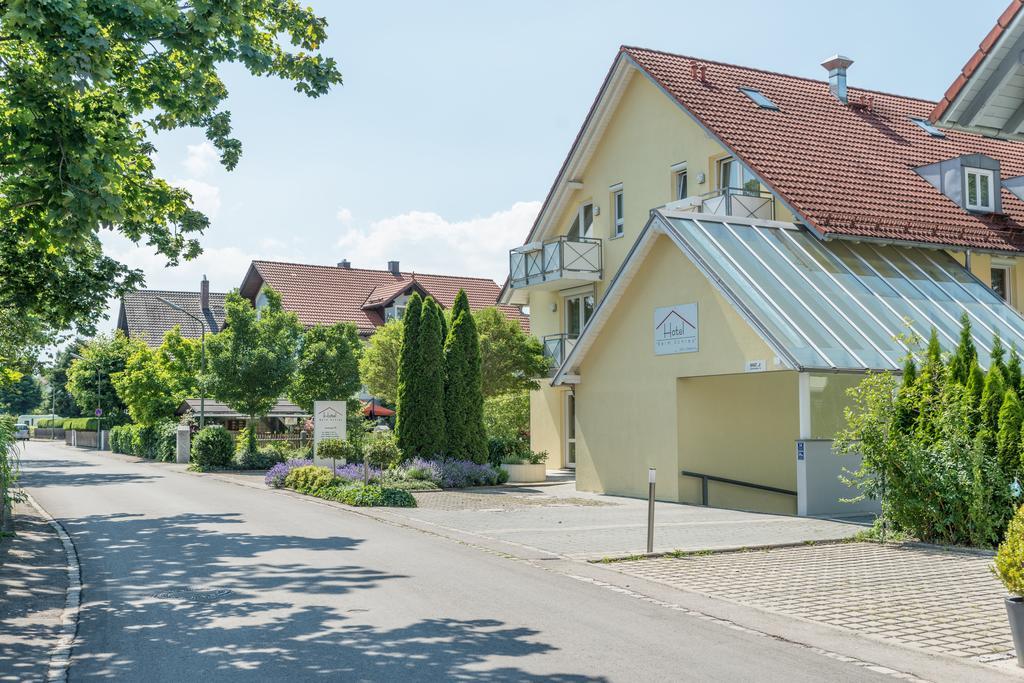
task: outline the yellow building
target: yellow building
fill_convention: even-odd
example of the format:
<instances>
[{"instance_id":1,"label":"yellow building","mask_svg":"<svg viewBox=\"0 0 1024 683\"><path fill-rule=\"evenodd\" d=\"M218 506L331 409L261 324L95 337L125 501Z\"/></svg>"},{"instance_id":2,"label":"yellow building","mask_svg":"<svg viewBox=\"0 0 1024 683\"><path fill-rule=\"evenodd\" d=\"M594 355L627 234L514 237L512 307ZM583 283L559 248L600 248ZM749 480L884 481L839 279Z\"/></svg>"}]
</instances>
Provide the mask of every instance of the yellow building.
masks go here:
<instances>
[{"instance_id":1,"label":"yellow building","mask_svg":"<svg viewBox=\"0 0 1024 683\"><path fill-rule=\"evenodd\" d=\"M825 62L829 80L817 81L634 48L621 49L526 241L510 252L510 274L501 301L530 307L531 331L540 338L555 370L531 398L531 446L550 453L549 467L576 467L579 489L644 496L650 466L658 469L658 498L778 512L836 512L841 460L828 454L828 442L841 425L846 390L870 370L898 370L908 347L896 336L910 331L924 337L935 327L946 350L955 346L962 312L970 316L978 349L990 349L994 335L1024 350L1024 322L1012 307L1024 301L1024 273L1017 266L1024 226L1024 203L1018 194L1024 174L1024 153L1016 145L966 132L937 130L926 120L935 103L847 87L848 58L837 56Z\"/></svg>"}]
</instances>

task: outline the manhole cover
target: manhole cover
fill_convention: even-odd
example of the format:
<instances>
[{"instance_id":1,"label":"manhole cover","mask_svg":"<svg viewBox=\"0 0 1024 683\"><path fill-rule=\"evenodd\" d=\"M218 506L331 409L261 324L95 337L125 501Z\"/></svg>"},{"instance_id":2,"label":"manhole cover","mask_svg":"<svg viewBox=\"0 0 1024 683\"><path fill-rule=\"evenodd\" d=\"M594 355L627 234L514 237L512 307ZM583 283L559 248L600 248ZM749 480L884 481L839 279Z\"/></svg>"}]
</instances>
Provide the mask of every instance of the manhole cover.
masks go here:
<instances>
[{"instance_id":1,"label":"manhole cover","mask_svg":"<svg viewBox=\"0 0 1024 683\"><path fill-rule=\"evenodd\" d=\"M153 594L153 598L164 599L174 599L185 600L195 602L208 602L216 600L232 593L230 589L216 589L186 588L184 589L175 589L157 592Z\"/></svg>"}]
</instances>

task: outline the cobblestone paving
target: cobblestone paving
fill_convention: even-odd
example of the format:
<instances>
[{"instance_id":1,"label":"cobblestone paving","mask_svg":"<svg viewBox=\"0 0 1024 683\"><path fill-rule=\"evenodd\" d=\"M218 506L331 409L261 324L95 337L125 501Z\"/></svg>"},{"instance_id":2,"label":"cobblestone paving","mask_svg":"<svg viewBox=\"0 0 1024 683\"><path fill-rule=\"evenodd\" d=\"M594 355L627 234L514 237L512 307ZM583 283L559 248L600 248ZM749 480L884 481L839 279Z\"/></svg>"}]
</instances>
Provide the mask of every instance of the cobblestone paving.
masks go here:
<instances>
[{"instance_id":1,"label":"cobblestone paving","mask_svg":"<svg viewBox=\"0 0 1024 683\"><path fill-rule=\"evenodd\" d=\"M509 511L537 507L570 506L597 507L615 505L611 502L584 498L572 497L564 498L525 493L518 493L514 490L502 489L492 489L485 492L463 491L444 491L412 492L420 509L452 511Z\"/></svg>"},{"instance_id":2,"label":"cobblestone paving","mask_svg":"<svg viewBox=\"0 0 1024 683\"><path fill-rule=\"evenodd\" d=\"M662 557L609 565L620 572L770 611L837 626L927 651L987 661L1012 657L1013 647L1003 602L1006 593L990 571L991 557L909 546L848 543L670 558Z\"/></svg>"}]
</instances>

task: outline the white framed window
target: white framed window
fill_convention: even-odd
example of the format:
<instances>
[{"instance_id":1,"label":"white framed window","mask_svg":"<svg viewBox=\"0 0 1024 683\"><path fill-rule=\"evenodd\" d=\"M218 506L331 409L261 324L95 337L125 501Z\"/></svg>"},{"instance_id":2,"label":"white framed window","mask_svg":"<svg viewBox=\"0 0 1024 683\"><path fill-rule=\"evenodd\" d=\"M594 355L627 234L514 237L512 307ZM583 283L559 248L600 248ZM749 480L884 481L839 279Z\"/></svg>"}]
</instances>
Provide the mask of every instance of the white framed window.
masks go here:
<instances>
[{"instance_id":1,"label":"white framed window","mask_svg":"<svg viewBox=\"0 0 1024 683\"><path fill-rule=\"evenodd\" d=\"M672 173L672 197L673 201L684 199L688 196L688 187L687 162L681 162L672 165L671 169Z\"/></svg>"},{"instance_id":2,"label":"white framed window","mask_svg":"<svg viewBox=\"0 0 1024 683\"><path fill-rule=\"evenodd\" d=\"M964 169L965 179L965 208L969 210L989 212L994 212L994 174L991 170L967 167Z\"/></svg>"},{"instance_id":3,"label":"white framed window","mask_svg":"<svg viewBox=\"0 0 1024 683\"><path fill-rule=\"evenodd\" d=\"M1012 271L1010 266L992 264L990 271L990 283L991 289L1007 303L1011 303L1012 279Z\"/></svg>"},{"instance_id":4,"label":"white framed window","mask_svg":"<svg viewBox=\"0 0 1024 683\"><path fill-rule=\"evenodd\" d=\"M571 226L567 234L569 238L592 237L594 213L594 207L592 203L584 203L579 208Z\"/></svg>"},{"instance_id":5,"label":"white framed window","mask_svg":"<svg viewBox=\"0 0 1024 683\"><path fill-rule=\"evenodd\" d=\"M570 340L576 340L594 312L596 301L592 290L587 292L564 297L563 303L564 319L564 330Z\"/></svg>"},{"instance_id":6,"label":"white framed window","mask_svg":"<svg viewBox=\"0 0 1024 683\"><path fill-rule=\"evenodd\" d=\"M624 236L624 202L623 185L620 183L611 187L612 226L611 234L612 238Z\"/></svg>"},{"instance_id":7,"label":"white framed window","mask_svg":"<svg viewBox=\"0 0 1024 683\"><path fill-rule=\"evenodd\" d=\"M385 322L396 319L401 320L407 307L403 305L399 306L392 306L385 309Z\"/></svg>"},{"instance_id":8,"label":"white framed window","mask_svg":"<svg viewBox=\"0 0 1024 683\"><path fill-rule=\"evenodd\" d=\"M742 163L731 156L718 161L718 189L723 190L728 190L734 193L741 192L746 195L756 196L760 194L760 183L750 170Z\"/></svg>"}]
</instances>

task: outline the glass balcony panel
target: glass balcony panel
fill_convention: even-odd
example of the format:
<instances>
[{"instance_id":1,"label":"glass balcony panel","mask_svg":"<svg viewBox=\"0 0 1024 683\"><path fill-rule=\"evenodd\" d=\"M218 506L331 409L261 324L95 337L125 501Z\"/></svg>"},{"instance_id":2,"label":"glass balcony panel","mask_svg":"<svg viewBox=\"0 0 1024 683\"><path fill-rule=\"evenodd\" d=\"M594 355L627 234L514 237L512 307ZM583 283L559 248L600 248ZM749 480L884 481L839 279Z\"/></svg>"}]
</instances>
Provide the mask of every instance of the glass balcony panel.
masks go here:
<instances>
[{"instance_id":1,"label":"glass balcony panel","mask_svg":"<svg viewBox=\"0 0 1024 683\"><path fill-rule=\"evenodd\" d=\"M548 284L547 289L554 289L601 280L602 271L602 240L594 238L562 236L545 242L528 245L510 251L510 288L517 289Z\"/></svg>"}]
</instances>

